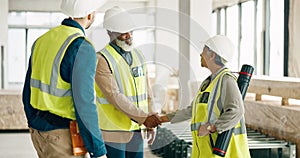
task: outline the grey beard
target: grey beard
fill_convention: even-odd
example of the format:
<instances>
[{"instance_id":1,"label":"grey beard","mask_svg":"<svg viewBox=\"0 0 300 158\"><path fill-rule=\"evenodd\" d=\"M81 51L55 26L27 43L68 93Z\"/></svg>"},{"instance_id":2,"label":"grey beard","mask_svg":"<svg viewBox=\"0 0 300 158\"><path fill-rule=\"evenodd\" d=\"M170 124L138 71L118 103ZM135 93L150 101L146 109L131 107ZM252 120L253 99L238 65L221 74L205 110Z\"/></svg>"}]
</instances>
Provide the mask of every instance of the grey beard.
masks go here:
<instances>
[{"instance_id":1,"label":"grey beard","mask_svg":"<svg viewBox=\"0 0 300 158\"><path fill-rule=\"evenodd\" d=\"M133 43L132 45L128 45L125 41L122 41L118 39L115 39L116 45L123 49L125 51L132 51L133 49Z\"/></svg>"}]
</instances>

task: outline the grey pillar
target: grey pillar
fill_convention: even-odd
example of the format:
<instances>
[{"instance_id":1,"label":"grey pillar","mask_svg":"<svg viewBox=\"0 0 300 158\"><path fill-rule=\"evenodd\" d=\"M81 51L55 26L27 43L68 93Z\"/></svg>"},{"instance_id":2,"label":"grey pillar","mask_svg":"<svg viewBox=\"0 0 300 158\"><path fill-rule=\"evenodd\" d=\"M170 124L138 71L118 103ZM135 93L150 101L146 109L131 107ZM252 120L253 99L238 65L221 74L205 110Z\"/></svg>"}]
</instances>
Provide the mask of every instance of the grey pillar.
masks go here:
<instances>
[{"instance_id":1,"label":"grey pillar","mask_svg":"<svg viewBox=\"0 0 300 158\"><path fill-rule=\"evenodd\" d=\"M183 106L188 105L190 101L189 98L189 91L188 82L190 79L190 15L191 9L190 4L190 0L179 0L179 9L180 13L179 18L179 53L179 79L180 83L179 96L179 106Z\"/></svg>"},{"instance_id":2,"label":"grey pillar","mask_svg":"<svg viewBox=\"0 0 300 158\"><path fill-rule=\"evenodd\" d=\"M7 44L8 38L8 0L0 0L0 25L1 23L0 28L0 63L1 67L0 72L0 77L1 89L4 89L5 87L5 72L4 65L6 65L8 64L5 64L5 60L4 60L6 55L8 43Z\"/></svg>"}]
</instances>

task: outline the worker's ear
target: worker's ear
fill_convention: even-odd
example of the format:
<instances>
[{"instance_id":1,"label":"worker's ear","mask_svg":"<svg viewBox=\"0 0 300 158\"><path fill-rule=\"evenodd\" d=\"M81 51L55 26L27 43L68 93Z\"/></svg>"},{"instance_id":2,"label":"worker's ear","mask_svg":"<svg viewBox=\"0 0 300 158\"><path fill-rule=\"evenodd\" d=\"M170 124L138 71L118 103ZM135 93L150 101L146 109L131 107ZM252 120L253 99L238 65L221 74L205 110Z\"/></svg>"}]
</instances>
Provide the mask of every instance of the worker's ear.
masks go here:
<instances>
[{"instance_id":1,"label":"worker's ear","mask_svg":"<svg viewBox=\"0 0 300 158\"><path fill-rule=\"evenodd\" d=\"M95 12L93 12L89 14L87 16L88 21L89 20L93 20L94 16L95 16Z\"/></svg>"},{"instance_id":2,"label":"worker's ear","mask_svg":"<svg viewBox=\"0 0 300 158\"><path fill-rule=\"evenodd\" d=\"M209 54L210 56L210 58L215 58L216 57L216 53L213 51Z\"/></svg>"},{"instance_id":3,"label":"worker's ear","mask_svg":"<svg viewBox=\"0 0 300 158\"><path fill-rule=\"evenodd\" d=\"M88 14L87 17L88 20L91 20L92 18L92 14Z\"/></svg>"}]
</instances>

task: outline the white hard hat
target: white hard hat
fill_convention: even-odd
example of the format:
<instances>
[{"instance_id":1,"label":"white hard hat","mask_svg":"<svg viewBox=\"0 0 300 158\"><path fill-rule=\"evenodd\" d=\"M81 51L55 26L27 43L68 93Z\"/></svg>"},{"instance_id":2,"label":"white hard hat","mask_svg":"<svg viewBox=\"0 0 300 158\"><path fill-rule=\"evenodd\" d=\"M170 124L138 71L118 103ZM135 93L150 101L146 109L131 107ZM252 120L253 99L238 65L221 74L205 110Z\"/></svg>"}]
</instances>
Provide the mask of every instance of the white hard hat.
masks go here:
<instances>
[{"instance_id":1,"label":"white hard hat","mask_svg":"<svg viewBox=\"0 0 300 158\"><path fill-rule=\"evenodd\" d=\"M103 27L108 30L112 32L124 33L132 31L135 27L134 21L133 20L130 14L125 10L117 6L112 7L114 8L109 9L105 12L103 24Z\"/></svg>"},{"instance_id":2,"label":"white hard hat","mask_svg":"<svg viewBox=\"0 0 300 158\"><path fill-rule=\"evenodd\" d=\"M105 3L106 3L107 0L62 0L61 5L61 11L68 16L75 18L79 18L84 17L91 13L95 11Z\"/></svg>"},{"instance_id":3,"label":"white hard hat","mask_svg":"<svg viewBox=\"0 0 300 158\"><path fill-rule=\"evenodd\" d=\"M205 43L206 46L220 56L225 60L229 62L230 61L232 60L234 53L234 45L229 38L223 35L216 35L207 40Z\"/></svg>"}]
</instances>

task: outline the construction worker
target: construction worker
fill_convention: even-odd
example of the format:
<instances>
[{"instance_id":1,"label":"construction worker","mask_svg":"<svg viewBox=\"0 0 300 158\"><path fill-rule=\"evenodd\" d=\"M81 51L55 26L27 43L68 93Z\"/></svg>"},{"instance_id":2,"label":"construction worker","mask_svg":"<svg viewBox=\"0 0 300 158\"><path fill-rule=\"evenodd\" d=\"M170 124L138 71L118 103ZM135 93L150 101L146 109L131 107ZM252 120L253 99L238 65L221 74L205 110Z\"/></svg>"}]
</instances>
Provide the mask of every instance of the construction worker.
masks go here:
<instances>
[{"instance_id":1,"label":"construction worker","mask_svg":"<svg viewBox=\"0 0 300 158\"><path fill-rule=\"evenodd\" d=\"M171 121L173 123L191 119L191 127L193 140L192 155L193 158L207 158L220 157L213 154L212 149L216 141L217 134L235 127L225 158L249 158L250 156L247 139L244 117L244 109L242 97L237 84L236 78L225 65L229 61L232 59L234 49L234 45L226 36L218 35L212 37L205 42L203 50L201 54L201 66L209 69L212 74L206 79L202 83L196 97L193 101L191 106L189 106L185 109L181 109L176 112L161 116L162 121L167 122Z\"/></svg>"},{"instance_id":2,"label":"construction worker","mask_svg":"<svg viewBox=\"0 0 300 158\"><path fill-rule=\"evenodd\" d=\"M96 9L104 4L105 0L62 0L61 6L62 12L70 17L63 20L61 25L51 29L36 40L33 45L25 82L23 90L23 103L33 144L40 158L68 158L83 157L86 155L74 156L69 126L71 120L77 120L80 133L86 148L91 158L99 157L105 158L106 152L105 145L98 126L98 117L94 93L95 93L94 82L97 61L95 49L85 36L85 29L89 28L95 19Z\"/></svg>"},{"instance_id":3,"label":"construction worker","mask_svg":"<svg viewBox=\"0 0 300 158\"><path fill-rule=\"evenodd\" d=\"M98 87L96 88L100 127L102 131L107 150L107 158L143 158L143 139L142 134L144 126L148 127L146 136L150 136L148 143L151 144L155 137L155 130L151 128L160 124L159 116L154 113L147 114L151 110L148 105L151 99L148 87L148 82L145 61L143 54L138 50L133 47L132 40L132 32L134 28L134 23L129 13L120 7L115 6L115 7L109 9L105 12L103 25L107 32L110 38L110 42L99 52L97 53L98 61L96 77L95 79Z\"/></svg>"}]
</instances>

